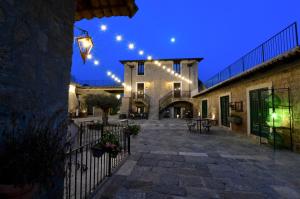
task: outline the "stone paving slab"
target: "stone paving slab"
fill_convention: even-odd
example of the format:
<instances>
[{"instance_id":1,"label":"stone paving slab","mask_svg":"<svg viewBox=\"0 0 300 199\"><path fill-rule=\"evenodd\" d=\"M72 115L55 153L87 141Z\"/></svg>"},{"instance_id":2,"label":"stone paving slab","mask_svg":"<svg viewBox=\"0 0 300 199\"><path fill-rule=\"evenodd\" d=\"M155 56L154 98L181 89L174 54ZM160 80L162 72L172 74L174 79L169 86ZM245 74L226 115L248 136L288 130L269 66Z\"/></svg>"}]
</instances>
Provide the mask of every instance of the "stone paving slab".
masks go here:
<instances>
[{"instance_id":1,"label":"stone paving slab","mask_svg":"<svg viewBox=\"0 0 300 199\"><path fill-rule=\"evenodd\" d=\"M273 151L272 148L264 145L260 146L253 140L248 137L235 134L226 130L215 127L211 128L210 134L191 134L187 131L185 121L181 120L167 120L157 121L145 120L140 122L142 126L142 132L136 137L132 139L132 154L120 169L111 179L108 183L95 198L104 199L192 199L210 198L257 199L274 199L289 198L293 199L300 198L300 155L286 151Z\"/></svg>"}]
</instances>

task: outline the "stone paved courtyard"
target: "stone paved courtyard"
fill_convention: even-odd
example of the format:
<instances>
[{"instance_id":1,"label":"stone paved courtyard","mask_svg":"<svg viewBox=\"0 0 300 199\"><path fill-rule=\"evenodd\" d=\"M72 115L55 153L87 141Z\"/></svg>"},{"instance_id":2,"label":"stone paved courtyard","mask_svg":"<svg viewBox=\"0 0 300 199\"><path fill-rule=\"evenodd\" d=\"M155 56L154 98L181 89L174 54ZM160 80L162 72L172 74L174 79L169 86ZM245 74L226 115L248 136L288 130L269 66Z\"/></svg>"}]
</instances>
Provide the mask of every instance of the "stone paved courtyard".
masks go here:
<instances>
[{"instance_id":1,"label":"stone paved courtyard","mask_svg":"<svg viewBox=\"0 0 300 199\"><path fill-rule=\"evenodd\" d=\"M211 129L210 134L189 134L184 120L169 120L155 121L147 120L145 121L138 121L142 126L142 131L138 137L132 139L132 154L116 173L102 188L95 198L110 198L121 199L125 198L134 199L157 199L170 198L176 199L223 198L251 199L264 198L300 198L300 155L283 150L274 152L271 147L258 145L254 140L216 127Z\"/></svg>"}]
</instances>

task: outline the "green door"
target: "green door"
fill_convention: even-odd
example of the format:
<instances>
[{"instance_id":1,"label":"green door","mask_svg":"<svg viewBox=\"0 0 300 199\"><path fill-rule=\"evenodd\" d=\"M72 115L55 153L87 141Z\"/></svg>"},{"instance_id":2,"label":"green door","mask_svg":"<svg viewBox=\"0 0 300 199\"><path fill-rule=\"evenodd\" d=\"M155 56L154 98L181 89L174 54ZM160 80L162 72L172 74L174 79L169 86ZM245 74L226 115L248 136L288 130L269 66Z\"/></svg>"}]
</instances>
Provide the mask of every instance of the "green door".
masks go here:
<instances>
[{"instance_id":1,"label":"green door","mask_svg":"<svg viewBox=\"0 0 300 199\"><path fill-rule=\"evenodd\" d=\"M221 125L228 127L230 127L230 124L228 120L229 112L229 96L224 96L220 98L221 115Z\"/></svg>"},{"instance_id":2,"label":"green door","mask_svg":"<svg viewBox=\"0 0 300 199\"><path fill-rule=\"evenodd\" d=\"M250 97L250 126L251 134L252 134L263 137L267 137L269 133L270 129L270 128L267 123L269 114L269 109L268 104L266 99L267 99L269 95L269 91L267 87L262 89L254 90L250 91L249 95Z\"/></svg>"},{"instance_id":3,"label":"green door","mask_svg":"<svg viewBox=\"0 0 300 199\"><path fill-rule=\"evenodd\" d=\"M208 106L207 100L203 100L202 103L202 118L207 118L208 116L208 111L207 108L208 110L207 104Z\"/></svg>"}]
</instances>

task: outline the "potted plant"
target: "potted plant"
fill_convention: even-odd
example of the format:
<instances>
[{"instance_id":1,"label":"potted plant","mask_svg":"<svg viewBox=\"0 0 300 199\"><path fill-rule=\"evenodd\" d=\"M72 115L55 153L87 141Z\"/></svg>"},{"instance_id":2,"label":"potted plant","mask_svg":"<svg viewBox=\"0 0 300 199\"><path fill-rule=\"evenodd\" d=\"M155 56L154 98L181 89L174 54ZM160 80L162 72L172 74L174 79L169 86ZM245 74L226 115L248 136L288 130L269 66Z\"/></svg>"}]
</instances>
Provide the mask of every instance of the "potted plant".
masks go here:
<instances>
[{"instance_id":1,"label":"potted plant","mask_svg":"<svg viewBox=\"0 0 300 199\"><path fill-rule=\"evenodd\" d=\"M228 117L228 121L234 124L238 125L242 124L242 118L240 116L236 115L231 115Z\"/></svg>"},{"instance_id":2,"label":"potted plant","mask_svg":"<svg viewBox=\"0 0 300 199\"><path fill-rule=\"evenodd\" d=\"M55 127L49 122L33 119L22 126L22 125L7 127L0 132L0 159L2 163L0 165L0 197L5 199L16 198L24 199L31 198L38 190L42 190L46 191L55 185L54 180L60 172L63 175L62 169L65 156L64 134L59 129L67 126L61 125Z\"/></svg>"},{"instance_id":3,"label":"potted plant","mask_svg":"<svg viewBox=\"0 0 300 199\"><path fill-rule=\"evenodd\" d=\"M127 135L131 135L135 136L138 135L141 129L141 126L139 125L127 125L129 126L125 127L125 132Z\"/></svg>"},{"instance_id":4,"label":"potted plant","mask_svg":"<svg viewBox=\"0 0 300 199\"><path fill-rule=\"evenodd\" d=\"M106 152L110 154L112 158L116 158L119 153L120 151L121 153L121 147L118 138L111 132L107 132L109 131L105 132L104 133L101 137L101 138L100 142L96 144L92 147L91 148L93 156L98 158L99 157L100 157Z\"/></svg>"}]
</instances>

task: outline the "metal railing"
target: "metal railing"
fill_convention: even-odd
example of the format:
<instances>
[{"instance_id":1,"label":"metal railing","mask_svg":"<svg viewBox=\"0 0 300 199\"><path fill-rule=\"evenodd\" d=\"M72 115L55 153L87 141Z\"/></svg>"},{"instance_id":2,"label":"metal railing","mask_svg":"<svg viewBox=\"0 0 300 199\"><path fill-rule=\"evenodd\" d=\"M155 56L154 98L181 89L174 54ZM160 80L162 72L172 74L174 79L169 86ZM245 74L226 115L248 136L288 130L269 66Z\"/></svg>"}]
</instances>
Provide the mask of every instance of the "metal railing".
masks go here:
<instances>
[{"instance_id":1,"label":"metal railing","mask_svg":"<svg viewBox=\"0 0 300 199\"><path fill-rule=\"evenodd\" d=\"M133 92L132 95L132 99L135 100L140 100L144 102L145 103L147 104L145 105L150 105L150 98L147 94L143 93L141 93Z\"/></svg>"},{"instance_id":2,"label":"metal railing","mask_svg":"<svg viewBox=\"0 0 300 199\"><path fill-rule=\"evenodd\" d=\"M123 125L114 125L110 124L105 126L95 123L89 122L85 122L80 125L80 129L78 135L78 142L68 149L65 168L64 197L66 199L75 199L90 198L105 179L110 176L121 163L130 153L130 137L125 134ZM116 135L123 151L115 158L111 158L110 154L105 153L99 158L93 156L91 149L92 146L100 142L102 133L106 131L109 131Z\"/></svg>"},{"instance_id":3,"label":"metal railing","mask_svg":"<svg viewBox=\"0 0 300 199\"><path fill-rule=\"evenodd\" d=\"M159 105L160 109L163 109L164 108L171 103L174 99L189 98L191 97L191 92L189 91L178 91L180 92L174 91L170 91L170 92L163 96L159 101Z\"/></svg>"},{"instance_id":4,"label":"metal railing","mask_svg":"<svg viewBox=\"0 0 300 199\"><path fill-rule=\"evenodd\" d=\"M270 60L275 57L284 53L298 46L299 46L298 36L297 23L295 22L272 37L262 44L245 55L223 70L207 80L204 84L207 88L211 87L232 77L236 75L240 74L250 69L251 69L260 64Z\"/></svg>"}]
</instances>

